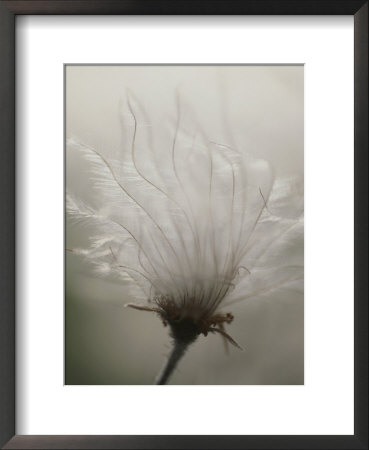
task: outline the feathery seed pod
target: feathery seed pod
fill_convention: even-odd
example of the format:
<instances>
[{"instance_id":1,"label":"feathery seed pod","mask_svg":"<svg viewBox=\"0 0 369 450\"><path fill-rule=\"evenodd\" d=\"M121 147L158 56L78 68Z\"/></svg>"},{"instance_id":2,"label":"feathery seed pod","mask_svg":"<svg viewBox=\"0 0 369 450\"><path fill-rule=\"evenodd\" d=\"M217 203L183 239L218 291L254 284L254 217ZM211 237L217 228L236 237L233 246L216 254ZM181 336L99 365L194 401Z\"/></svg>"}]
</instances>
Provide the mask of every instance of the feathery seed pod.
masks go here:
<instances>
[{"instance_id":1,"label":"feathery seed pod","mask_svg":"<svg viewBox=\"0 0 369 450\"><path fill-rule=\"evenodd\" d=\"M158 138L139 102L130 93L121 105L120 115L124 141L122 153L114 160L74 138L68 139L68 151L80 152L85 158L94 181L94 206L68 194L67 209L70 218L93 223L96 231L91 237L91 246L86 249L72 249L76 253L82 255L96 267L97 272L129 283L137 303L126 305L138 310L154 312L169 329L173 342L173 349L166 364L156 380L156 384L166 384L179 360L199 335L218 334L227 342L237 347L242 348L224 327L234 320L230 309L234 304L293 283L301 287L303 275L302 246L303 226L302 211L297 212L301 198L297 189L293 190L291 180L275 179L270 164L245 152L211 140L201 132L188 111L178 106L177 122ZM297 206L292 217L286 216L286 204Z\"/></svg>"}]
</instances>

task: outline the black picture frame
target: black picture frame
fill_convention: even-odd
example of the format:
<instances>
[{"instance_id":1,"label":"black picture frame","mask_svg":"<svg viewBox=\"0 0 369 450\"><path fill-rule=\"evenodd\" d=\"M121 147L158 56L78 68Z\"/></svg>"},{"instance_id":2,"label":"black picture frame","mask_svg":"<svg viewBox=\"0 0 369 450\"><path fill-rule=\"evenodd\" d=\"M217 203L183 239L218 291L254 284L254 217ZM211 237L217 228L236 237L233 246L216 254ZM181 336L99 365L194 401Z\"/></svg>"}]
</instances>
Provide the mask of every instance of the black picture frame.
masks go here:
<instances>
[{"instance_id":1,"label":"black picture frame","mask_svg":"<svg viewBox=\"0 0 369 450\"><path fill-rule=\"evenodd\" d=\"M184 0L68 0L52 0L32 1L11 0L0 2L0 250L0 433L0 445L7 449L94 449L272 449L368 449L368 241L368 0ZM354 105L355 123L354 131L355 209L355 239L354 243L355 263L354 305L355 309L355 350L354 435L342 436L252 436L248 435L230 436L136 436L129 435L115 436L25 436L15 435L15 297L16 290L15 269L15 228L16 224L15 189L15 19L19 14L122 14L127 15L140 14L157 15L161 14L260 15L354 15L355 68Z\"/></svg>"}]
</instances>

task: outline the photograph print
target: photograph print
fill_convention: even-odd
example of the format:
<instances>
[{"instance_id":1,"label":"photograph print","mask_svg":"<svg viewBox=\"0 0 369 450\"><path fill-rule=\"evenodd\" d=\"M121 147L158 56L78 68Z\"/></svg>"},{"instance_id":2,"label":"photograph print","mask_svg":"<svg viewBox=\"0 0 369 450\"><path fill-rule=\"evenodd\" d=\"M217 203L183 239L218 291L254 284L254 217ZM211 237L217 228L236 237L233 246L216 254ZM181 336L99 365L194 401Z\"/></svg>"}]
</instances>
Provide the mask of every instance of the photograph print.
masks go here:
<instances>
[{"instance_id":1,"label":"photograph print","mask_svg":"<svg viewBox=\"0 0 369 450\"><path fill-rule=\"evenodd\" d=\"M65 65L65 385L304 385L304 69L303 65Z\"/></svg>"}]
</instances>

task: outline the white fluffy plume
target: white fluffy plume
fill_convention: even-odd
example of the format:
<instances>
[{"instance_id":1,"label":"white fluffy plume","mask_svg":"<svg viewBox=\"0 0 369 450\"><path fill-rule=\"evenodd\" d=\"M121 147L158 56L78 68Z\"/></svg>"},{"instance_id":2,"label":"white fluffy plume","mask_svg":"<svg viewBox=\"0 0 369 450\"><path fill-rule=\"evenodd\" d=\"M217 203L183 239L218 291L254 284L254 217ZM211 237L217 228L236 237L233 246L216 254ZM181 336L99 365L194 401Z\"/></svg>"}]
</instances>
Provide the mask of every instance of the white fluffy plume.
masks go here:
<instances>
[{"instance_id":1,"label":"white fluffy plume","mask_svg":"<svg viewBox=\"0 0 369 450\"><path fill-rule=\"evenodd\" d=\"M303 243L302 190L290 180L274 180L273 171L267 162L253 157L244 151L231 148L225 143L214 142L202 134L183 107L179 108L176 122L163 131L152 129L150 122L136 100L130 95L120 111L124 141L121 153L113 160L75 139L68 139L68 151L83 154L94 182L94 207L68 194L67 207L69 218L94 224L90 247L78 252L94 264L99 272L130 282L137 299L143 303L158 297L170 298L180 309L191 301L193 318L205 314L210 316L223 307L285 287L302 288L303 266Z\"/></svg>"}]
</instances>

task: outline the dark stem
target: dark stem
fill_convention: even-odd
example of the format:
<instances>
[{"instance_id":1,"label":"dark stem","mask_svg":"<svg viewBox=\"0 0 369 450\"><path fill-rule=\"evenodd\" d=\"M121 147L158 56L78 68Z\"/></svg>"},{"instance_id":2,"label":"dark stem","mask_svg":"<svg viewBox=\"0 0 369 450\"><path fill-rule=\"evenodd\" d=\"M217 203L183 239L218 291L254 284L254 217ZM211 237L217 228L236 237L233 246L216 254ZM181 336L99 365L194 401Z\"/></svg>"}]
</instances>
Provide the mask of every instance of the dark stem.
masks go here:
<instances>
[{"instance_id":1,"label":"dark stem","mask_svg":"<svg viewBox=\"0 0 369 450\"><path fill-rule=\"evenodd\" d=\"M189 342L186 342L175 340L174 345L170 353L166 362L157 377L155 381L155 385L162 385L166 384L176 367L178 362L183 356L188 348Z\"/></svg>"}]
</instances>

